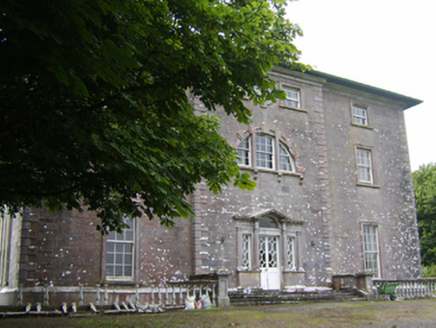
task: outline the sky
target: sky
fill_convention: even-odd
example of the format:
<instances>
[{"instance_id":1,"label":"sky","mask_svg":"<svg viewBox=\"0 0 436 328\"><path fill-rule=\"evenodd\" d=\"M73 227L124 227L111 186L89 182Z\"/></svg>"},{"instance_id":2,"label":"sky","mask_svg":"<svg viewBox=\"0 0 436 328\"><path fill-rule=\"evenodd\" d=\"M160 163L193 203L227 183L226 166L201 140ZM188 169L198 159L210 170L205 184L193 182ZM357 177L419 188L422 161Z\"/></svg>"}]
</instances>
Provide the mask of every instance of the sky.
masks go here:
<instances>
[{"instance_id":1,"label":"sky","mask_svg":"<svg viewBox=\"0 0 436 328\"><path fill-rule=\"evenodd\" d=\"M289 2L287 9L288 17L292 23L297 24L302 28L304 36L296 38L295 45L302 51L301 62L309 64L316 70L384 89L422 100L423 104L404 110L411 166L413 172L422 165L436 162L436 31L435 4L430 0L299 0Z\"/></svg>"}]
</instances>

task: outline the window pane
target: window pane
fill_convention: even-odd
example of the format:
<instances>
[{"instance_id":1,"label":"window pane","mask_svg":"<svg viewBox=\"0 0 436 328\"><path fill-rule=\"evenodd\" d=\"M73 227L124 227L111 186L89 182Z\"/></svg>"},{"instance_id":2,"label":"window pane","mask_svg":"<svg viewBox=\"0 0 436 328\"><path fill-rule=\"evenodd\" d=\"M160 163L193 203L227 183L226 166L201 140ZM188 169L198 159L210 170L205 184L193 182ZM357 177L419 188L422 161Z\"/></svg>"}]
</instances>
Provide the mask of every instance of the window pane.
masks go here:
<instances>
[{"instance_id":1,"label":"window pane","mask_svg":"<svg viewBox=\"0 0 436 328\"><path fill-rule=\"evenodd\" d=\"M122 264L123 264L123 254L116 254L116 263L117 265Z\"/></svg>"},{"instance_id":2,"label":"window pane","mask_svg":"<svg viewBox=\"0 0 436 328\"><path fill-rule=\"evenodd\" d=\"M238 164L245 165L250 165L249 157L250 151L250 141L249 143L250 137L248 137L242 141L241 142L238 146L237 152L238 150L238 155L239 159L237 159Z\"/></svg>"},{"instance_id":3,"label":"window pane","mask_svg":"<svg viewBox=\"0 0 436 328\"><path fill-rule=\"evenodd\" d=\"M366 125L368 124L367 119L367 110L368 109L355 106L354 105L352 109L353 113L353 122L362 125Z\"/></svg>"},{"instance_id":4,"label":"window pane","mask_svg":"<svg viewBox=\"0 0 436 328\"><path fill-rule=\"evenodd\" d=\"M293 160L290 154L284 145L280 144L280 170L293 172L294 170Z\"/></svg>"},{"instance_id":5,"label":"window pane","mask_svg":"<svg viewBox=\"0 0 436 328\"><path fill-rule=\"evenodd\" d=\"M245 165L249 166L249 152L245 150L238 149L238 155L239 159L237 160L238 162L238 164Z\"/></svg>"},{"instance_id":6,"label":"window pane","mask_svg":"<svg viewBox=\"0 0 436 328\"><path fill-rule=\"evenodd\" d=\"M111 276L115 275L114 274L114 266L112 265L106 265L106 275Z\"/></svg>"},{"instance_id":7,"label":"window pane","mask_svg":"<svg viewBox=\"0 0 436 328\"><path fill-rule=\"evenodd\" d=\"M250 268L251 266L251 235L245 234L242 237L242 266L245 268Z\"/></svg>"},{"instance_id":8,"label":"window pane","mask_svg":"<svg viewBox=\"0 0 436 328\"><path fill-rule=\"evenodd\" d=\"M280 159L280 169L286 171L291 171L291 166L289 158L281 156Z\"/></svg>"},{"instance_id":9,"label":"window pane","mask_svg":"<svg viewBox=\"0 0 436 328\"><path fill-rule=\"evenodd\" d=\"M108 253L106 257L106 263L112 264L114 261L114 254L112 254Z\"/></svg>"},{"instance_id":10,"label":"window pane","mask_svg":"<svg viewBox=\"0 0 436 328\"><path fill-rule=\"evenodd\" d=\"M365 182L370 182L371 180L371 173L369 168L365 167L359 167L359 172L358 170L359 176L359 180Z\"/></svg>"},{"instance_id":11,"label":"window pane","mask_svg":"<svg viewBox=\"0 0 436 328\"><path fill-rule=\"evenodd\" d=\"M113 243L108 242L106 248L108 253L109 252L113 252L115 247Z\"/></svg>"},{"instance_id":12,"label":"window pane","mask_svg":"<svg viewBox=\"0 0 436 328\"><path fill-rule=\"evenodd\" d=\"M110 231L107 236L107 240L116 240L116 232L114 231Z\"/></svg>"},{"instance_id":13,"label":"window pane","mask_svg":"<svg viewBox=\"0 0 436 328\"><path fill-rule=\"evenodd\" d=\"M373 183L372 166L371 151L367 149L362 149L358 148L356 152L357 155L356 160L357 160L358 176L359 181L369 183Z\"/></svg>"},{"instance_id":14,"label":"window pane","mask_svg":"<svg viewBox=\"0 0 436 328\"><path fill-rule=\"evenodd\" d=\"M126 266L124 269L124 276L132 276L133 271L132 270L132 266Z\"/></svg>"},{"instance_id":15,"label":"window pane","mask_svg":"<svg viewBox=\"0 0 436 328\"><path fill-rule=\"evenodd\" d=\"M294 242L295 238L291 237L288 237L287 240L287 265L289 269L295 269L296 265L295 263L294 246Z\"/></svg>"},{"instance_id":16,"label":"window pane","mask_svg":"<svg viewBox=\"0 0 436 328\"><path fill-rule=\"evenodd\" d=\"M266 237L262 236L259 239L259 264L261 268L263 268L267 267L266 252Z\"/></svg>"},{"instance_id":17,"label":"window pane","mask_svg":"<svg viewBox=\"0 0 436 328\"><path fill-rule=\"evenodd\" d=\"M133 221L124 221L129 226L120 233L112 232L108 234L106 244L106 275L109 277L132 277L133 273L133 261L134 239Z\"/></svg>"},{"instance_id":18,"label":"window pane","mask_svg":"<svg viewBox=\"0 0 436 328\"><path fill-rule=\"evenodd\" d=\"M269 228L278 229L279 227L277 221L269 217L263 217L259 222L259 227L264 228Z\"/></svg>"},{"instance_id":19,"label":"window pane","mask_svg":"<svg viewBox=\"0 0 436 328\"><path fill-rule=\"evenodd\" d=\"M125 240L128 241L133 241L133 231L129 231L131 230L125 232Z\"/></svg>"},{"instance_id":20,"label":"window pane","mask_svg":"<svg viewBox=\"0 0 436 328\"><path fill-rule=\"evenodd\" d=\"M243 140L242 140L239 145L239 148L244 149L248 149L249 143L248 138L247 138Z\"/></svg>"},{"instance_id":21,"label":"window pane","mask_svg":"<svg viewBox=\"0 0 436 328\"><path fill-rule=\"evenodd\" d=\"M277 244L278 238L276 237L267 237L268 241L268 267L270 268L274 268L278 267L277 254Z\"/></svg>"},{"instance_id":22,"label":"window pane","mask_svg":"<svg viewBox=\"0 0 436 328\"><path fill-rule=\"evenodd\" d=\"M273 140L271 137L264 135L256 135L256 165L259 167L272 169L273 167Z\"/></svg>"},{"instance_id":23,"label":"window pane","mask_svg":"<svg viewBox=\"0 0 436 328\"><path fill-rule=\"evenodd\" d=\"M289 107L300 108L300 90L295 88L287 87L283 87L284 92L285 90L286 96L286 100L284 100L284 105Z\"/></svg>"},{"instance_id":24,"label":"window pane","mask_svg":"<svg viewBox=\"0 0 436 328\"><path fill-rule=\"evenodd\" d=\"M379 255L378 235L377 226L363 225L364 243L364 251L365 265L365 269L374 273L375 278L380 278Z\"/></svg>"}]
</instances>

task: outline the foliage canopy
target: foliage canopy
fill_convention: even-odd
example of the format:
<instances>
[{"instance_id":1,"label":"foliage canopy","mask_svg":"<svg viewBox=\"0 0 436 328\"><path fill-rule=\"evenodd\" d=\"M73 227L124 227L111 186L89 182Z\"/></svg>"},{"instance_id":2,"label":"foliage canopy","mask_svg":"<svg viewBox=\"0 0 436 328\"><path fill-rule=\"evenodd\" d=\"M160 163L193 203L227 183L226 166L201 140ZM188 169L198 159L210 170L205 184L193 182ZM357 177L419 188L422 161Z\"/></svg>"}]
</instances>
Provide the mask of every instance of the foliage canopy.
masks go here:
<instances>
[{"instance_id":1,"label":"foliage canopy","mask_svg":"<svg viewBox=\"0 0 436 328\"><path fill-rule=\"evenodd\" d=\"M413 178L414 184L417 213L420 241L422 264L426 266L436 265L436 164L432 163L427 165L420 166L418 170L413 172Z\"/></svg>"},{"instance_id":2,"label":"foliage canopy","mask_svg":"<svg viewBox=\"0 0 436 328\"><path fill-rule=\"evenodd\" d=\"M53 210L86 208L98 212L104 231L123 227L121 212L139 217L143 212L151 218L157 216L166 224L172 225L172 218L193 214L185 196L194 191L194 184L204 179L212 191L220 193L222 185L232 182L242 188L253 188L254 184L246 174L241 174L235 162L236 153L219 133L219 121L212 115L196 115L190 103L191 97L198 97L210 111L219 106L242 122L249 123L250 111L244 106L243 97L247 95L254 103L284 97L266 73L274 64L285 63L290 69L303 68L297 61L299 52L291 41L302 32L285 18L285 0L183 0L40 0L3 0L0 4L0 130L0 203L15 211L24 206L39 206L43 203Z\"/></svg>"}]
</instances>

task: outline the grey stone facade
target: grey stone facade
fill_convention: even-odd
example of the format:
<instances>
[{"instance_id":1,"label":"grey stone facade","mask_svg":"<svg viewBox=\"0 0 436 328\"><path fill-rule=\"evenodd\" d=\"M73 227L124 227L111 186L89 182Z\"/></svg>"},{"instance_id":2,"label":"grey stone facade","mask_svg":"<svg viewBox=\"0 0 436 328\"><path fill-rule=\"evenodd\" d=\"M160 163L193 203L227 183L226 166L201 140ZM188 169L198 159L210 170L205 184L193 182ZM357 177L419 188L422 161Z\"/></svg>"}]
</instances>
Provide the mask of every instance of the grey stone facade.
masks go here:
<instances>
[{"instance_id":1,"label":"grey stone facade","mask_svg":"<svg viewBox=\"0 0 436 328\"><path fill-rule=\"evenodd\" d=\"M107 276L108 241L95 230L96 218L92 213L68 212L56 215L43 210L27 210L21 220L14 221L12 250L20 254L7 274L14 285L35 286L50 284L57 286L108 284L157 284L171 280L180 280L223 272L229 273L229 287L259 287L274 289L297 285L329 286L333 274L355 273L373 269L383 279L415 278L421 275L417 225L403 111L421 101L318 72L302 73L277 68L270 72L280 87L289 88L299 96L298 103L291 106L283 101L256 106L246 100L253 116L249 126L241 124L221 111L215 113L221 120L221 132L236 149L246 139L249 146L247 161L240 169L250 174L257 184L255 191L243 191L232 186L225 187L222 194L213 195L204 184L199 184L191 198L196 217L177 220L175 228L167 228L145 218L135 219L131 273L121 279ZM258 135L270 140L273 153L270 157L272 169L257 164ZM353 122L353 105L365 111L364 124ZM194 106L200 115L205 110L199 100L193 99ZM281 163L290 158L292 169L282 169ZM368 175L363 181L359 170Z\"/></svg>"},{"instance_id":2,"label":"grey stone facade","mask_svg":"<svg viewBox=\"0 0 436 328\"><path fill-rule=\"evenodd\" d=\"M281 102L255 106L247 102L253 116L250 126L240 124L223 112L216 113L222 121L222 133L235 148L247 137L258 134L267 135L287 147L295 162L295 171L290 173L255 167L255 150L251 150L251 165L240 167L252 175L258 186L254 191L243 191L228 186L220 196L213 195L203 186L197 189L198 208L194 236L195 274L202 274L225 268L231 273L230 286L260 285L258 237L262 234L258 221L264 216L269 218L272 210L278 223L280 274L280 287L298 284L309 285L327 285L332 275L366 271L363 226L374 226L377 236L379 277L389 279L418 277L420 273L419 245L403 110L418 103L413 99L320 73L304 74L278 69L271 72L280 86L290 86L300 91L300 108L287 108ZM370 150L373 179L371 183L358 182L356 148ZM290 233L296 235L296 268L286 268L286 235ZM251 235L251 268L241 268L241 237L243 233ZM366 125L353 123L352 105L365 106L368 121ZM201 103L196 103L198 110L202 111Z\"/></svg>"}]
</instances>

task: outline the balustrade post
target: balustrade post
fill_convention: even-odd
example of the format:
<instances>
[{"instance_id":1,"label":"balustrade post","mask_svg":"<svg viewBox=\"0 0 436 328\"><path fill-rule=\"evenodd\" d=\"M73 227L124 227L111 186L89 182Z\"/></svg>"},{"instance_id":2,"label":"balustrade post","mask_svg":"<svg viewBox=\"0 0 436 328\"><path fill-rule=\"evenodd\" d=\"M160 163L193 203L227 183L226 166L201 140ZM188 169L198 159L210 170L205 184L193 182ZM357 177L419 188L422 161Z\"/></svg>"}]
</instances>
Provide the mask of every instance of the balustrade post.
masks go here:
<instances>
[{"instance_id":1,"label":"balustrade post","mask_svg":"<svg viewBox=\"0 0 436 328\"><path fill-rule=\"evenodd\" d=\"M197 286L195 283L193 286L193 294L195 298L196 299L197 299L196 288L197 290Z\"/></svg>"},{"instance_id":2,"label":"balustrade post","mask_svg":"<svg viewBox=\"0 0 436 328\"><path fill-rule=\"evenodd\" d=\"M104 284L104 305L108 305L108 284Z\"/></svg>"},{"instance_id":3,"label":"balustrade post","mask_svg":"<svg viewBox=\"0 0 436 328\"><path fill-rule=\"evenodd\" d=\"M96 305L100 305L100 284L96 284L96 299L95 303Z\"/></svg>"},{"instance_id":4,"label":"balustrade post","mask_svg":"<svg viewBox=\"0 0 436 328\"><path fill-rule=\"evenodd\" d=\"M83 292L83 285L81 284L79 284L79 305L83 305L83 301L84 297Z\"/></svg>"},{"instance_id":5,"label":"balustrade post","mask_svg":"<svg viewBox=\"0 0 436 328\"><path fill-rule=\"evenodd\" d=\"M161 285L158 285L158 305L161 305L162 303L162 296L161 289Z\"/></svg>"},{"instance_id":6,"label":"balustrade post","mask_svg":"<svg viewBox=\"0 0 436 328\"><path fill-rule=\"evenodd\" d=\"M139 284L135 284L135 305L137 306L139 303Z\"/></svg>"},{"instance_id":7,"label":"balustrade post","mask_svg":"<svg viewBox=\"0 0 436 328\"><path fill-rule=\"evenodd\" d=\"M217 295L216 291L217 287L217 284L213 284L212 287L212 295L213 303L216 307L217 305Z\"/></svg>"},{"instance_id":8,"label":"balustrade post","mask_svg":"<svg viewBox=\"0 0 436 328\"><path fill-rule=\"evenodd\" d=\"M430 297L431 296L430 289L430 282L428 281L426 281L425 286L425 291L426 297Z\"/></svg>"},{"instance_id":9,"label":"balustrade post","mask_svg":"<svg viewBox=\"0 0 436 328\"><path fill-rule=\"evenodd\" d=\"M150 301L150 304L154 305L155 304L154 301L154 285L151 285Z\"/></svg>"},{"instance_id":10,"label":"balustrade post","mask_svg":"<svg viewBox=\"0 0 436 328\"><path fill-rule=\"evenodd\" d=\"M399 281L399 284L396 289L395 292L398 297L403 297L404 293L404 287L403 282Z\"/></svg>"},{"instance_id":11,"label":"balustrade post","mask_svg":"<svg viewBox=\"0 0 436 328\"><path fill-rule=\"evenodd\" d=\"M22 305L23 303L23 284L19 284L18 293L18 298L17 303L18 305Z\"/></svg>"},{"instance_id":12,"label":"balustrade post","mask_svg":"<svg viewBox=\"0 0 436 328\"><path fill-rule=\"evenodd\" d=\"M165 295L165 305L170 305L169 300L169 288L167 284L164 285Z\"/></svg>"},{"instance_id":13,"label":"balustrade post","mask_svg":"<svg viewBox=\"0 0 436 328\"><path fill-rule=\"evenodd\" d=\"M218 303L218 307L229 307L230 305L230 300L228 294L228 281L229 273L225 270L218 270L217 274L218 278L218 297L217 299Z\"/></svg>"},{"instance_id":14,"label":"balustrade post","mask_svg":"<svg viewBox=\"0 0 436 328\"><path fill-rule=\"evenodd\" d=\"M435 294L436 288L436 280L432 280L430 283L431 287L431 296L436 296Z\"/></svg>"},{"instance_id":15,"label":"balustrade post","mask_svg":"<svg viewBox=\"0 0 436 328\"><path fill-rule=\"evenodd\" d=\"M175 306L176 304L176 300L175 287L176 286L172 285L172 300L171 305Z\"/></svg>"},{"instance_id":16,"label":"balustrade post","mask_svg":"<svg viewBox=\"0 0 436 328\"><path fill-rule=\"evenodd\" d=\"M44 299L43 304L48 306L49 304L49 286L47 285L45 286L44 287Z\"/></svg>"},{"instance_id":17,"label":"balustrade post","mask_svg":"<svg viewBox=\"0 0 436 328\"><path fill-rule=\"evenodd\" d=\"M355 274L355 286L359 289L363 290L367 293L369 298L375 297L374 296L374 285L372 279L374 274L371 272L363 272Z\"/></svg>"}]
</instances>

